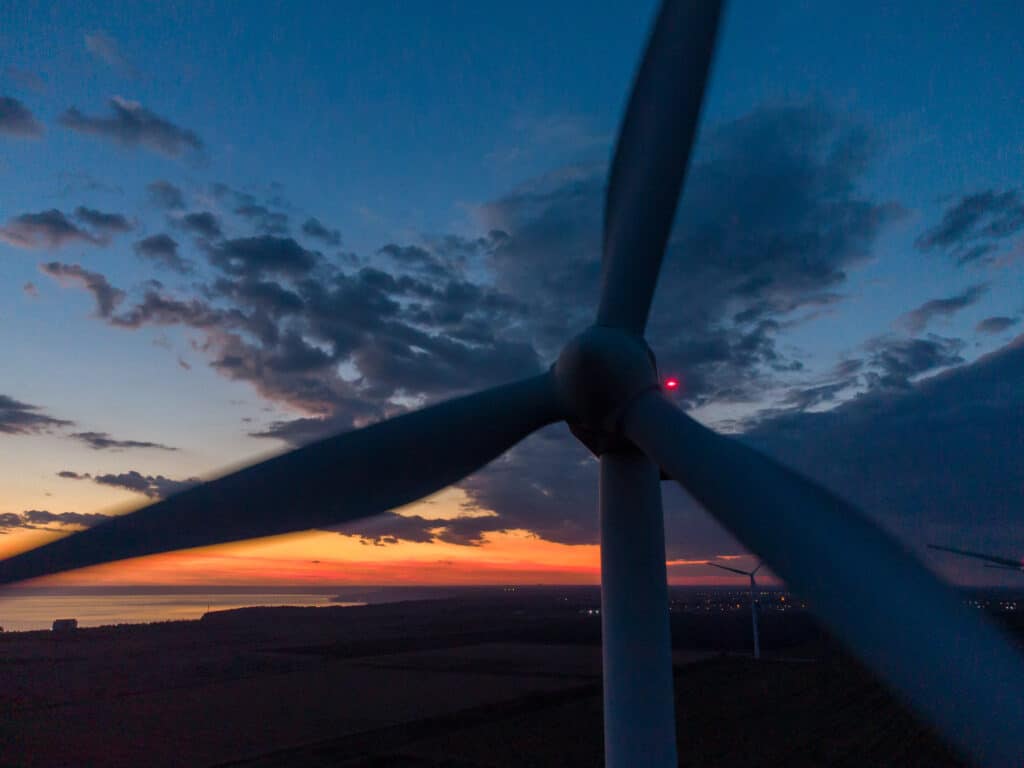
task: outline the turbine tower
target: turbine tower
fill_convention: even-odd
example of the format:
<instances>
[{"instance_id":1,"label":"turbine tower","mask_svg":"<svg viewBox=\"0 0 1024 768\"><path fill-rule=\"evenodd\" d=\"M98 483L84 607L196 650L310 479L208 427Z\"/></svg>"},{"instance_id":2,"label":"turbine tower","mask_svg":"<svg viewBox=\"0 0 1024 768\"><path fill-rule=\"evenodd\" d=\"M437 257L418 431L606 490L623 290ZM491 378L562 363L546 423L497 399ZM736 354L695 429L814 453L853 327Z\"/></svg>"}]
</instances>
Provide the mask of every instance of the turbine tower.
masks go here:
<instances>
[{"instance_id":1,"label":"turbine tower","mask_svg":"<svg viewBox=\"0 0 1024 768\"><path fill-rule=\"evenodd\" d=\"M660 9L628 103L612 162L605 205L601 289L595 324L568 343L549 372L435 405L355 431L339 434L220 477L135 512L0 562L0 585L95 564L168 551L336 525L383 512L434 493L476 471L540 428L563 420L600 459L599 504L602 573L605 746L608 768L677 766L660 474L676 480L739 540L808 601L824 624L943 735L980 764L1006 767L1024 765L1024 659L1002 632L969 609L904 547L855 508L813 482L734 439L717 434L686 415L661 391L654 355L644 339L646 323L695 134L720 15L720 3L712 0L666 0Z\"/></svg>"},{"instance_id":2,"label":"turbine tower","mask_svg":"<svg viewBox=\"0 0 1024 768\"><path fill-rule=\"evenodd\" d=\"M750 587L750 602L752 621L753 645L753 655L755 659L760 659L759 626L759 602L756 596L756 587L755 574L762 567L763 563L759 563L757 567L752 571L746 571L708 561L708 565L738 574L744 575L749 577Z\"/></svg>"}]
</instances>

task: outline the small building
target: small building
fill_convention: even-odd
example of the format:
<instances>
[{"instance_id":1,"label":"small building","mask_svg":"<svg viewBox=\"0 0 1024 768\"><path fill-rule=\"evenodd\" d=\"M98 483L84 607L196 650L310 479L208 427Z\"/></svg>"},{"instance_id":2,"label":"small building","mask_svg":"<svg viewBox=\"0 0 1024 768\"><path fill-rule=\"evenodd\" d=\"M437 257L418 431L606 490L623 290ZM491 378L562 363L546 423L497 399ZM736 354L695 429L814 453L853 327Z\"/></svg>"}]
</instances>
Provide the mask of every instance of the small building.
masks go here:
<instances>
[{"instance_id":1,"label":"small building","mask_svg":"<svg viewBox=\"0 0 1024 768\"><path fill-rule=\"evenodd\" d=\"M71 618L53 620L52 631L56 633L69 633L74 631L78 628L77 619Z\"/></svg>"}]
</instances>

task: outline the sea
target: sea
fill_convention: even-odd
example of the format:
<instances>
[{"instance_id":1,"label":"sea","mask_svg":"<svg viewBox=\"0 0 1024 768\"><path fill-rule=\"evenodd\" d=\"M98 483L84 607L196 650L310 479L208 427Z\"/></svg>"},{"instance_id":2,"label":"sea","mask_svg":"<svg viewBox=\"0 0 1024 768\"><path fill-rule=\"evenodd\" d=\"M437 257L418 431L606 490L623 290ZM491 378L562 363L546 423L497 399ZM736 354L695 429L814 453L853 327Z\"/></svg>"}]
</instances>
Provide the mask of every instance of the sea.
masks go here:
<instances>
[{"instance_id":1,"label":"sea","mask_svg":"<svg viewBox=\"0 0 1024 768\"><path fill-rule=\"evenodd\" d=\"M367 588L335 587L308 588L266 587L210 587L181 588L141 587L95 588L43 588L0 591L0 627L5 633L51 629L54 619L75 618L80 628L127 624L143 624L169 621L198 620L207 612L259 606L353 606L404 600L435 599L449 596L449 591L443 589L392 587Z\"/></svg>"}]
</instances>

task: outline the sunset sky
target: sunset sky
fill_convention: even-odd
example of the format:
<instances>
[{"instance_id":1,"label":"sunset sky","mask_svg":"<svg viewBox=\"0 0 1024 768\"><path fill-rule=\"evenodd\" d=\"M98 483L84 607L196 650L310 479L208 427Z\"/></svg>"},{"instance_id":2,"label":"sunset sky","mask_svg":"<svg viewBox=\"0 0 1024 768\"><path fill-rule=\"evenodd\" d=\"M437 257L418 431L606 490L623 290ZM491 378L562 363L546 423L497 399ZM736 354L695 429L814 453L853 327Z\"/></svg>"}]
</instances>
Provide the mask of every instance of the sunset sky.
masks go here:
<instances>
[{"instance_id":1,"label":"sunset sky","mask_svg":"<svg viewBox=\"0 0 1024 768\"><path fill-rule=\"evenodd\" d=\"M655 5L646 2L118 4L0 4L0 558L128 510L260 457L430 402L538 372L591 320L596 300L603 184L615 134ZM860 505L945 577L964 583L1019 583L1019 576L924 550L929 542L1024 556L1024 249L1024 138L1024 19L1015 3L862 4L730 2L691 167L654 305L649 338L663 372L680 376L679 403L699 419L787 461ZM346 527L116 564L58 578L59 583L386 584L594 583L598 578L595 462L561 424L542 431L460 486L376 520ZM677 488L665 485L668 558L675 583L723 582L703 560L723 556L756 561Z\"/></svg>"}]
</instances>

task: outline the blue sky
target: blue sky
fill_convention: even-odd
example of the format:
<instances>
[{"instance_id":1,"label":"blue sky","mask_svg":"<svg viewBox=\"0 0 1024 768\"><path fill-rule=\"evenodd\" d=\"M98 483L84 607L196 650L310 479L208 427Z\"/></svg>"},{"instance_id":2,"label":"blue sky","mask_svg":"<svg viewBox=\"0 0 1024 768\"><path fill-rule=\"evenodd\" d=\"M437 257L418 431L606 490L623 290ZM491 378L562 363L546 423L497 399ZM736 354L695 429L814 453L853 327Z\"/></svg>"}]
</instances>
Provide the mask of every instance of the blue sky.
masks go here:
<instances>
[{"instance_id":1,"label":"blue sky","mask_svg":"<svg viewBox=\"0 0 1024 768\"><path fill-rule=\"evenodd\" d=\"M460 390L452 381L419 387L363 349L357 361L303 330L309 348L329 352L332 377L364 383L312 408L284 385L225 373L223 337L184 322L118 324L116 312L100 318L82 281L41 273L40 263L76 264L126 293L117 310L124 314L158 278L166 295L206 301L218 271L209 254L233 239L262 236L291 238L351 274L368 265L397 275L400 267L379 248L417 246L456 265L459 279L510 296L533 293L530 275L508 262L529 245L538 261L524 263L539 276L559 260L596 257L572 228L594 213L549 203L575 183L590 184L603 173L655 3L262 3L131 4L79 2L27 7L2 3L0 93L33 116L35 129L0 124L0 225L15 233L19 216L57 209L71 218L79 206L123 216L130 230L33 249L0 241L0 393L75 427L44 423L0 437L17 458L1 479L0 511L49 508L90 512L144 500L126 488L54 477L57 471L122 473L185 479L282 447L282 442L249 436L278 422L314 417L336 427ZM836 364L858 358L869 370L898 344L917 338L933 345L937 363L910 371L904 385L1000 349L1020 332L1022 273L1013 215L985 258L958 265L951 242L925 249L921 240L970 195L1015 193L1023 171L1024 20L1012 3L869 4L732 2L725 20L694 162L681 210L725 210L721 196L711 200L700 180L734 172L738 196L753 187L721 158L737 152L730 126L751 124L749 135L800 157L799 141L770 131L798 119L826 154L846 141L868 159L832 165L827 156L806 172L838 173L826 204L853 216L863 202L879 220L865 231L844 231L841 252L816 254L838 271L818 283L792 266L793 284L758 295L772 306L759 314L767 340L747 364L710 362L692 380L707 383L688 403L702 420L744 431L794 404L797 391L836 382ZM684 247L696 226L683 220L666 266L674 275L653 308L668 365L684 375L699 368L687 330L672 330L687 275L722 286L741 277L728 256L705 274ZM520 352L546 366L554 350L549 338L567 338L587 310L587 282L579 294L502 321L501 337L481 371ZM114 114L112 97L159 120L177 144L83 128ZM169 271L135 254L135 242L168 233L196 267L190 274ZM708 329L741 333L729 313L751 307L722 287L699 316ZM178 448L98 450L66 435L77 429ZM215 187L223 184L289 221L274 233L239 212L243 198ZM201 242L180 218L204 210L217 218L224 236ZM976 285L968 300L935 312L914 330L904 315L927 302L960 296ZM807 410L826 410L871 392L875 379L862 378ZM161 179L182 192L182 210L158 206L146 187ZM465 246L455 256L445 237L485 238L498 227L512 240ZM301 226L313 216L341 241L303 239ZM701 553L688 548L682 556L712 556L727 544L710 526ZM795 202L788 211L796 228L811 216ZM976 330L981 320L1006 318L997 333ZM752 221L761 206L744 197ZM555 289L538 276L537 295ZM783 169L788 184L805 171ZM761 192L769 199L776 189L768 178ZM387 348L375 335L367 348Z\"/></svg>"}]
</instances>

